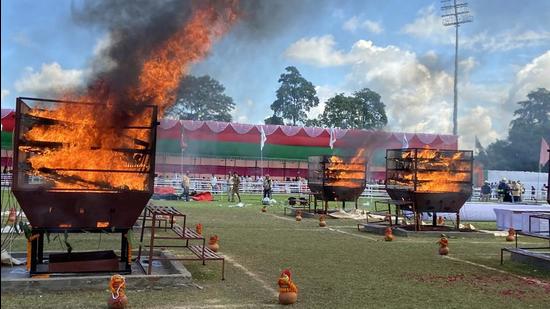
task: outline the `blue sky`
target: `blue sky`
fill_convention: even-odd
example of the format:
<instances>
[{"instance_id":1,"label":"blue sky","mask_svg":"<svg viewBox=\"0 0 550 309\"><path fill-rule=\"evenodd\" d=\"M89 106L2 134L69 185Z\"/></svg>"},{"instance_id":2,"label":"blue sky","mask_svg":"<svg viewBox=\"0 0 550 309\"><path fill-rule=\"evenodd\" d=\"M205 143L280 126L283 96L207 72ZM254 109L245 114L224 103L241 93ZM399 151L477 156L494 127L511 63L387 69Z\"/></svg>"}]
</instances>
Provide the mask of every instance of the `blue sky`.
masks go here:
<instances>
[{"instance_id":1,"label":"blue sky","mask_svg":"<svg viewBox=\"0 0 550 309\"><path fill-rule=\"evenodd\" d=\"M350 93L366 86L380 93L389 115L388 130L439 133L451 133L452 87L454 40L453 29L441 26L439 2L429 1L308 1L298 8L288 8L281 20L275 21L258 36L242 35L252 31L246 23L237 24L233 30L215 44L208 58L192 67L192 74L209 74L225 85L227 94L234 98L237 106L233 116L237 122L260 123L272 113L268 106L274 101L278 77L288 65L296 66L304 76L315 85L322 102L336 93ZM517 101L522 100L529 91L539 87L550 88L550 1L471 0L469 4L475 22L460 27L459 116L459 131L462 147L471 147L476 134L485 145L499 138L504 138ZM81 1L9 1L1 1L1 73L2 107L13 108L16 96L40 95L54 88L76 86L82 84L90 62L106 36L105 30L75 23L71 14L71 5L78 6ZM313 117L324 109L322 104L309 113Z\"/></svg>"}]
</instances>

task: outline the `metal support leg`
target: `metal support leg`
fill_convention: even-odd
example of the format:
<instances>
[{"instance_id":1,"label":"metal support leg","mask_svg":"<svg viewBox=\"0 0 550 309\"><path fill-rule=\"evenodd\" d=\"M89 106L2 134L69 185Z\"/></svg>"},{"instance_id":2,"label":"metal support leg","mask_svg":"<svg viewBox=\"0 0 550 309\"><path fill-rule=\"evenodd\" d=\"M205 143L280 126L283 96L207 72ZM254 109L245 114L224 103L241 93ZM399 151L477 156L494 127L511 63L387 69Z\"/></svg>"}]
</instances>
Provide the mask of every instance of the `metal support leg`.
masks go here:
<instances>
[{"instance_id":1,"label":"metal support leg","mask_svg":"<svg viewBox=\"0 0 550 309\"><path fill-rule=\"evenodd\" d=\"M225 280L225 259L223 259L222 262L222 280Z\"/></svg>"},{"instance_id":2,"label":"metal support leg","mask_svg":"<svg viewBox=\"0 0 550 309\"><path fill-rule=\"evenodd\" d=\"M155 228L156 218L156 213L153 213L152 220L151 233L150 240L150 244L148 262L148 267L147 274L150 275L152 270L152 263L154 247Z\"/></svg>"},{"instance_id":3,"label":"metal support leg","mask_svg":"<svg viewBox=\"0 0 550 309\"><path fill-rule=\"evenodd\" d=\"M43 263L44 244L44 232L40 232L39 235L37 250L37 263L39 264Z\"/></svg>"},{"instance_id":4,"label":"metal support leg","mask_svg":"<svg viewBox=\"0 0 550 309\"><path fill-rule=\"evenodd\" d=\"M43 238L42 240L39 233L35 233L32 235L34 236L38 234L38 237L34 237L31 242L31 256L30 263L31 261L30 269L30 273L31 275L36 273L37 271L38 257L38 252L39 242L43 240Z\"/></svg>"}]
</instances>

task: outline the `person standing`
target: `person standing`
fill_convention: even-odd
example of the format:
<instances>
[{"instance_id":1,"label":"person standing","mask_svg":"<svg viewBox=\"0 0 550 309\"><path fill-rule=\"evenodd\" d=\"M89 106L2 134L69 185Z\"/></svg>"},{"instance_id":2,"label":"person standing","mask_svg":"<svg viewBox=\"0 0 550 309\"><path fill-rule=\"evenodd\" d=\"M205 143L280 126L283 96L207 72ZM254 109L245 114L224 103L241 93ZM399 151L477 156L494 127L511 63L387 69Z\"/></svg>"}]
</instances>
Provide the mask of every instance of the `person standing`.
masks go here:
<instances>
[{"instance_id":1,"label":"person standing","mask_svg":"<svg viewBox=\"0 0 550 309\"><path fill-rule=\"evenodd\" d=\"M521 193L521 185L519 184L514 180L511 184L510 189L512 196L512 202L514 202L515 203L520 201Z\"/></svg>"},{"instance_id":2,"label":"person standing","mask_svg":"<svg viewBox=\"0 0 550 309\"><path fill-rule=\"evenodd\" d=\"M213 192L214 194L217 190L218 179L217 178L213 173L210 181L212 194Z\"/></svg>"},{"instance_id":3,"label":"person standing","mask_svg":"<svg viewBox=\"0 0 550 309\"><path fill-rule=\"evenodd\" d=\"M237 195L239 203L241 202L241 198L239 193L239 189L241 181L241 180L237 172L234 172L232 180L232 185L231 202L234 202L234 198L235 194Z\"/></svg>"},{"instance_id":4,"label":"person standing","mask_svg":"<svg viewBox=\"0 0 550 309\"><path fill-rule=\"evenodd\" d=\"M263 198L265 199L267 196L271 201L272 195L272 181L268 173L265 177L265 178L263 181Z\"/></svg>"},{"instance_id":5,"label":"person standing","mask_svg":"<svg viewBox=\"0 0 550 309\"><path fill-rule=\"evenodd\" d=\"M499 183L497 190L498 194L499 202L501 202L505 201L506 193L506 186L507 186L505 177Z\"/></svg>"},{"instance_id":6,"label":"person standing","mask_svg":"<svg viewBox=\"0 0 550 309\"><path fill-rule=\"evenodd\" d=\"M482 187L481 188L481 196L482 194L481 201L484 202L489 202L489 200L491 193L491 188L488 181L485 181Z\"/></svg>"},{"instance_id":7,"label":"person standing","mask_svg":"<svg viewBox=\"0 0 550 309\"><path fill-rule=\"evenodd\" d=\"M182 181L183 194L182 198L186 201L189 201L190 181L189 172L187 172L184 176L183 174Z\"/></svg>"}]
</instances>

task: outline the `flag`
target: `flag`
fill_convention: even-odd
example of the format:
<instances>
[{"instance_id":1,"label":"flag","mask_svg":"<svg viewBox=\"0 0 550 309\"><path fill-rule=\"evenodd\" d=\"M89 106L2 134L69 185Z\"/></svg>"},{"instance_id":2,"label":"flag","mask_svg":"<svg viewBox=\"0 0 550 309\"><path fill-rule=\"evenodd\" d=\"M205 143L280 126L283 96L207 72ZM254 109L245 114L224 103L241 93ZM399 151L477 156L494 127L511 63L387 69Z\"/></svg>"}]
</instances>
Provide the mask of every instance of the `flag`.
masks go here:
<instances>
[{"instance_id":1,"label":"flag","mask_svg":"<svg viewBox=\"0 0 550 309\"><path fill-rule=\"evenodd\" d=\"M329 131L330 136L329 139L329 145L332 150L336 141L336 133L334 128L330 128Z\"/></svg>"},{"instance_id":2,"label":"flag","mask_svg":"<svg viewBox=\"0 0 550 309\"><path fill-rule=\"evenodd\" d=\"M267 139L263 126L261 126L260 129L260 145L261 151L263 151L264 145Z\"/></svg>"},{"instance_id":3,"label":"flag","mask_svg":"<svg viewBox=\"0 0 550 309\"><path fill-rule=\"evenodd\" d=\"M542 138L541 141L540 157L539 162L540 165L543 166L549 161L549 154L548 150L550 147L544 138Z\"/></svg>"},{"instance_id":4,"label":"flag","mask_svg":"<svg viewBox=\"0 0 550 309\"><path fill-rule=\"evenodd\" d=\"M409 143L407 139L405 132L403 135L402 148L404 149L409 148Z\"/></svg>"}]
</instances>

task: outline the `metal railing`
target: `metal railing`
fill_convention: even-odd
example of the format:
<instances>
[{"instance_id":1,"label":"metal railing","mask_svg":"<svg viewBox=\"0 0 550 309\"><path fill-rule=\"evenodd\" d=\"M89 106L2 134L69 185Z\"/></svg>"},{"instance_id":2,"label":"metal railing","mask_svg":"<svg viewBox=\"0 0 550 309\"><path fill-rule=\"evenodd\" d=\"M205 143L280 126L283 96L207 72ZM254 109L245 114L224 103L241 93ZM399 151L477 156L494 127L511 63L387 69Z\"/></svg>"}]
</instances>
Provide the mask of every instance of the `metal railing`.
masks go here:
<instances>
[{"instance_id":1,"label":"metal railing","mask_svg":"<svg viewBox=\"0 0 550 309\"><path fill-rule=\"evenodd\" d=\"M309 190L306 179L301 181L273 181L272 190L273 194L308 194ZM190 191L209 191L215 194L226 194L229 186L225 179L218 180L216 184L213 188L210 180L194 178L191 181ZM389 197L383 184L367 184L361 196L364 198L387 199ZM181 195L183 192L181 185L181 178L161 178L157 177L155 180L155 187L172 187L177 195ZM263 187L260 181L254 181L242 180L240 186L240 192L246 193L259 194L263 193ZM546 190L538 189L532 194L532 190L527 190L522 195L522 201L546 201ZM1 173L1 187L10 187L12 180L12 173ZM470 201L477 201L481 200L481 187L474 187ZM498 195L495 188L491 194L490 201L498 201ZM33 180L39 184L40 179Z\"/></svg>"},{"instance_id":2,"label":"metal railing","mask_svg":"<svg viewBox=\"0 0 550 309\"><path fill-rule=\"evenodd\" d=\"M272 190L273 194L306 194L310 193L306 180L300 181L273 181ZM215 194L226 194L229 186L225 179L218 180L213 189L210 180L196 178L191 178L190 191L209 191ZM364 190L360 196L364 198L388 199L389 197L383 184L367 184ZM181 179L177 178L155 178L155 186L166 187L173 187L178 195L182 194L183 190L181 186ZM239 187L240 192L246 193L259 194L263 192L263 187L261 181L252 181L242 180ZM537 190L533 196L530 191L522 194L522 201L546 201L546 190ZM477 201L481 200L481 187L474 187L470 201ZM498 195L494 189L489 200L493 201L498 201Z\"/></svg>"}]
</instances>

